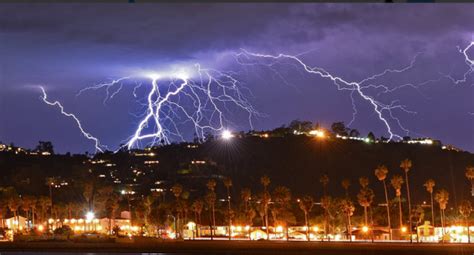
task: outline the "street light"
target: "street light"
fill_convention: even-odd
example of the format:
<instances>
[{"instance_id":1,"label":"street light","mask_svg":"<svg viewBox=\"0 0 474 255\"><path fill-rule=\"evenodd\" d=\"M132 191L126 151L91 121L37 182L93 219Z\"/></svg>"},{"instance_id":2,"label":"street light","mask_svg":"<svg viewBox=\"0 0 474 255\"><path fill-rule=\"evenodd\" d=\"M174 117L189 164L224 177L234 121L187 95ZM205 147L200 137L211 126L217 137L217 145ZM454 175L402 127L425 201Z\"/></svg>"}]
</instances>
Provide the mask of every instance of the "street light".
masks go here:
<instances>
[{"instance_id":1,"label":"street light","mask_svg":"<svg viewBox=\"0 0 474 255\"><path fill-rule=\"evenodd\" d=\"M95 218L95 214L92 212L90 211L86 213L86 220L91 221Z\"/></svg>"},{"instance_id":2,"label":"street light","mask_svg":"<svg viewBox=\"0 0 474 255\"><path fill-rule=\"evenodd\" d=\"M221 134L221 138L225 140L229 140L233 137L235 136L228 130L224 130Z\"/></svg>"}]
</instances>

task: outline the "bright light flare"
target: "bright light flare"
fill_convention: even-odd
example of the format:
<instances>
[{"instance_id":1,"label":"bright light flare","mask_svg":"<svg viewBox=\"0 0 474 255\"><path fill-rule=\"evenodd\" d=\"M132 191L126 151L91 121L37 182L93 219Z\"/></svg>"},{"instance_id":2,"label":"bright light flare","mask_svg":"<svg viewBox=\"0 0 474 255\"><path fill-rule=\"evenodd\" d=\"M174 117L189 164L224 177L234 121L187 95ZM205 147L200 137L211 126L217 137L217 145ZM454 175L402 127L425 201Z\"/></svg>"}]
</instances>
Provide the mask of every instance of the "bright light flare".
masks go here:
<instances>
[{"instance_id":1,"label":"bright light flare","mask_svg":"<svg viewBox=\"0 0 474 255\"><path fill-rule=\"evenodd\" d=\"M91 221L95 218L95 216L94 212L88 211L90 212L87 212L85 216L86 218L86 220Z\"/></svg>"},{"instance_id":2,"label":"bright light flare","mask_svg":"<svg viewBox=\"0 0 474 255\"><path fill-rule=\"evenodd\" d=\"M369 231L369 227L367 226L363 226L362 228L362 232L367 233Z\"/></svg>"},{"instance_id":3,"label":"bright light flare","mask_svg":"<svg viewBox=\"0 0 474 255\"><path fill-rule=\"evenodd\" d=\"M222 131L221 136L221 138L225 140L229 140L233 138L234 136L231 131L227 130L223 130L225 131Z\"/></svg>"},{"instance_id":4,"label":"bright light flare","mask_svg":"<svg viewBox=\"0 0 474 255\"><path fill-rule=\"evenodd\" d=\"M324 138L326 135L324 131L325 130L312 130L308 132L310 133L308 134L315 136L319 138Z\"/></svg>"}]
</instances>

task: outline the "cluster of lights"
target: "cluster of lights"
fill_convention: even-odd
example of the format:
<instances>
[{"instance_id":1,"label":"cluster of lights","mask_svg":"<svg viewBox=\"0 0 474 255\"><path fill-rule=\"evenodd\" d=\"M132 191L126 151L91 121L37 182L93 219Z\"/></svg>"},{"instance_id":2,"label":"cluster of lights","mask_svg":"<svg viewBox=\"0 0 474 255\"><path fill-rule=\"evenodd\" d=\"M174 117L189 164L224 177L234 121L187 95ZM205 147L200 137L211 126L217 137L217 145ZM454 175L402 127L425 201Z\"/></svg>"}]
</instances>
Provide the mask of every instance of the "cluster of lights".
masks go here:
<instances>
[{"instance_id":1,"label":"cluster of lights","mask_svg":"<svg viewBox=\"0 0 474 255\"><path fill-rule=\"evenodd\" d=\"M411 144L419 144L432 145L434 143L433 140L429 139L424 139L420 140L412 140L406 141L406 143Z\"/></svg>"},{"instance_id":2,"label":"cluster of lights","mask_svg":"<svg viewBox=\"0 0 474 255\"><path fill-rule=\"evenodd\" d=\"M320 138L324 138L326 136L324 130L312 130L308 132L310 133L309 134L313 136L319 137Z\"/></svg>"},{"instance_id":3,"label":"cluster of lights","mask_svg":"<svg viewBox=\"0 0 474 255\"><path fill-rule=\"evenodd\" d=\"M355 137L346 136L342 136L338 134L337 133L336 138L337 138L345 140L353 140L362 141L368 143L372 142L371 141L369 138Z\"/></svg>"},{"instance_id":4,"label":"cluster of lights","mask_svg":"<svg viewBox=\"0 0 474 255\"><path fill-rule=\"evenodd\" d=\"M132 190L121 190L121 194L124 195L134 195L136 192Z\"/></svg>"},{"instance_id":5,"label":"cluster of lights","mask_svg":"<svg viewBox=\"0 0 474 255\"><path fill-rule=\"evenodd\" d=\"M206 161L200 160L195 160L191 161L191 164L206 164Z\"/></svg>"}]
</instances>

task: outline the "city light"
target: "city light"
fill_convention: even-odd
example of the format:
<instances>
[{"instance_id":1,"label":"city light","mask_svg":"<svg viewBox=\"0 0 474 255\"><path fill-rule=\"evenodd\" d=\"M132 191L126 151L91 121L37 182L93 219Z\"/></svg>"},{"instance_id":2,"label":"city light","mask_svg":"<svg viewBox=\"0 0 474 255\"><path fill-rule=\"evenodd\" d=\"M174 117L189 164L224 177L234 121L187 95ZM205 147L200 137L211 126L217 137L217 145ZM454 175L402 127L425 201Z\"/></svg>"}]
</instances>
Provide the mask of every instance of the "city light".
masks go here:
<instances>
[{"instance_id":1,"label":"city light","mask_svg":"<svg viewBox=\"0 0 474 255\"><path fill-rule=\"evenodd\" d=\"M403 226L401 229L402 234L403 233L406 233L407 231L407 227Z\"/></svg>"},{"instance_id":2,"label":"city light","mask_svg":"<svg viewBox=\"0 0 474 255\"><path fill-rule=\"evenodd\" d=\"M367 226L363 226L362 228L362 232L367 233L369 231L369 227Z\"/></svg>"}]
</instances>

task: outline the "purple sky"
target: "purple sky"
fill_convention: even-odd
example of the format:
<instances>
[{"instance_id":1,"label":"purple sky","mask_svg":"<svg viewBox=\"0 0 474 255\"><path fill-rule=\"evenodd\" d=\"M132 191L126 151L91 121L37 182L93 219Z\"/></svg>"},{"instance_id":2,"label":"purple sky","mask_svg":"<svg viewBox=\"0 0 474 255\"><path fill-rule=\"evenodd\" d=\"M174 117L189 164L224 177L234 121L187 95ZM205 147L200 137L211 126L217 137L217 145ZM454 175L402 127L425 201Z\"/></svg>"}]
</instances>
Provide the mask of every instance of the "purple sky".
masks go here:
<instances>
[{"instance_id":1,"label":"purple sky","mask_svg":"<svg viewBox=\"0 0 474 255\"><path fill-rule=\"evenodd\" d=\"M88 5L56 4L1 4L0 16L0 141L31 148L40 140L51 140L59 152L75 152L94 151L92 142L83 138L73 122L42 102L37 85L44 85L51 98L62 102L67 110L78 115L86 129L112 148L116 147L132 133L139 119L132 116L136 108L131 94L124 91L106 105L102 105L104 90L75 97L80 89L101 82L127 75L138 69L159 70L179 65L199 63L206 67L238 72L238 78L253 92L250 100L257 110L268 115L255 121L255 129L274 128L295 119L318 121L326 126L335 121L351 122L353 109L349 91L337 91L334 84L329 80L305 73L301 69L291 65L282 65L273 70L262 67L244 67L237 64L232 55L242 49L267 54L300 54L306 63L320 67L349 81L358 81L389 68L398 68L408 65L417 52L422 52L412 69L400 75L387 75L376 82L392 88L398 85L435 80L417 89L407 87L379 96L374 90L370 95L387 104L395 100L416 115L396 110L392 112L412 137L424 136L436 138L464 149L474 152L474 80L470 75L464 83L454 84L442 75L448 73L459 79L469 68L456 47L467 47L473 38L472 15L474 8L473 4L381 4L232 4L92 4ZM359 129L363 136L372 131L378 136L388 136L386 129L366 102L356 97L354 101L358 113L352 127ZM250 127L237 114L233 122L242 124L231 128L237 130L246 130ZM397 134L407 135L392 117L389 122Z\"/></svg>"}]
</instances>

